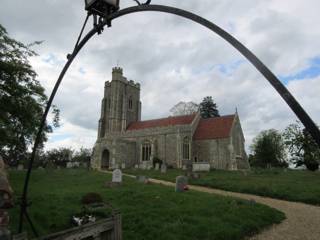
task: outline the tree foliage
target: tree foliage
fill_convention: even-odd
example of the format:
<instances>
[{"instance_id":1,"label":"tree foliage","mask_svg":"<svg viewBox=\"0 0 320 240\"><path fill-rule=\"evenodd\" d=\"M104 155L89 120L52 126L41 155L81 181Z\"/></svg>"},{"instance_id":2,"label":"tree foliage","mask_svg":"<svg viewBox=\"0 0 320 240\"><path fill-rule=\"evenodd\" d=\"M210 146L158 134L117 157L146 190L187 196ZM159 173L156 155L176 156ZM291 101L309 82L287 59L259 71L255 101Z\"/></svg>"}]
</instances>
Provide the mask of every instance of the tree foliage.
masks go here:
<instances>
[{"instance_id":1,"label":"tree foliage","mask_svg":"<svg viewBox=\"0 0 320 240\"><path fill-rule=\"evenodd\" d=\"M91 157L92 153L92 149L86 148L81 147L80 150L79 150L75 152L72 160L76 162L85 163L89 164L90 162Z\"/></svg>"},{"instance_id":2,"label":"tree foliage","mask_svg":"<svg viewBox=\"0 0 320 240\"><path fill-rule=\"evenodd\" d=\"M274 129L269 129L271 130L262 131L254 138L253 143L250 147L252 152L252 156L250 158L250 163L252 166L265 168L276 167L287 167L285 145L281 133Z\"/></svg>"},{"instance_id":3,"label":"tree foliage","mask_svg":"<svg viewBox=\"0 0 320 240\"><path fill-rule=\"evenodd\" d=\"M55 166L66 167L66 163L72 161L72 157L74 152L72 149L64 147L64 148L53 149L46 151L46 152L43 158L44 160L43 165L48 166Z\"/></svg>"},{"instance_id":4,"label":"tree foliage","mask_svg":"<svg viewBox=\"0 0 320 240\"><path fill-rule=\"evenodd\" d=\"M218 117L220 116L219 112L217 108L217 104L215 103L214 102L211 96L206 96L200 104L200 111L201 117L205 119L207 118Z\"/></svg>"},{"instance_id":5,"label":"tree foliage","mask_svg":"<svg viewBox=\"0 0 320 240\"><path fill-rule=\"evenodd\" d=\"M47 100L44 89L36 78L37 75L30 64L29 58L37 54L29 48L34 44L38 44L41 42L36 42L30 45L26 45L9 37L5 28L0 24L0 153L9 164L14 164L21 160L25 159L28 146L33 143L36 135ZM42 143L47 140L46 134L52 132L52 126L46 124L42 137ZM59 110L54 107L54 124L58 127L59 119Z\"/></svg>"},{"instance_id":6,"label":"tree foliage","mask_svg":"<svg viewBox=\"0 0 320 240\"><path fill-rule=\"evenodd\" d=\"M196 113L199 109L199 105L195 103L190 101L191 102L185 102L181 101L178 103L170 109L170 112L172 116L175 116L188 115Z\"/></svg>"},{"instance_id":7,"label":"tree foliage","mask_svg":"<svg viewBox=\"0 0 320 240\"><path fill-rule=\"evenodd\" d=\"M309 133L306 129L301 127L302 126L298 123L292 124L287 127L284 132L283 135L286 144L291 155L291 162L295 164L297 168L298 167L303 165L307 167L307 169L314 171L319 168L320 156L320 149Z\"/></svg>"}]
</instances>

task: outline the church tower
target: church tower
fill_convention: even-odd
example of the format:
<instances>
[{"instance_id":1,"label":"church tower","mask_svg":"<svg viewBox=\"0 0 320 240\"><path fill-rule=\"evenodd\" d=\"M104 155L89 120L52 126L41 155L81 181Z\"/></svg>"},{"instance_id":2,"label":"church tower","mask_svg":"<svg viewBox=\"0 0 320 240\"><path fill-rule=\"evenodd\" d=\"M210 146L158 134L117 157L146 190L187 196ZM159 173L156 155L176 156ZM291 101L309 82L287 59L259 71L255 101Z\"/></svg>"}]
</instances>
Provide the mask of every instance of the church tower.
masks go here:
<instances>
[{"instance_id":1,"label":"church tower","mask_svg":"<svg viewBox=\"0 0 320 240\"><path fill-rule=\"evenodd\" d=\"M140 90L140 84L135 82L131 80L127 80L123 75L123 69L119 67L114 67L112 70L112 81L105 81L104 96L101 106L101 116L99 122L98 138L103 138L109 133L123 132L131 122L140 121L141 119L141 113Z\"/></svg>"}]
</instances>

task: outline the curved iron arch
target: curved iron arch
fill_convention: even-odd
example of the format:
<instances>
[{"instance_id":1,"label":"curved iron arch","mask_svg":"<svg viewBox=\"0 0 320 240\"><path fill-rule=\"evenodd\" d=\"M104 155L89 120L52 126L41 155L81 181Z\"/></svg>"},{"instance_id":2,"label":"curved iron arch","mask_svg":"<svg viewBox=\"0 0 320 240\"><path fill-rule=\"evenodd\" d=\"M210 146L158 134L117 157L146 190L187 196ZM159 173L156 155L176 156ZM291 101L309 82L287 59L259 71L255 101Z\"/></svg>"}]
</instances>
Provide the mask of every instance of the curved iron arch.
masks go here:
<instances>
[{"instance_id":1,"label":"curved iron arch","mask_svg":"<svg viewBox=\"0 0 320 240\"><path fill-rule=\"evenodd\" d=\"M19 228L19 232L22 232L23 215L25 215L31 226L33 228L31 221L26 211L28 206L27 199L28 186L36 151L40 141L43 128L50 108L53 100L61 82L66 72L77 55L90 38L101 31L105 25L109 25L111 21L122 16L137 12L153 11L169 13L183 17L193 21L209 29L217 34L232 45L235 48L253 64L260 73L264 76L280 95L299 119L320 147L320 130L298 102L281 82L257 57L239 41L221 28L213 23L197 15L187 11L169 6L159 5L138 5L140 6L129 7L121 10L110 15L100 23L85 36L74 49L73 53L68 56L68 60L62 70L50 96L45 110L42 119L35 141L24 185L21 204Z\"/></svg>"}]
</instances>

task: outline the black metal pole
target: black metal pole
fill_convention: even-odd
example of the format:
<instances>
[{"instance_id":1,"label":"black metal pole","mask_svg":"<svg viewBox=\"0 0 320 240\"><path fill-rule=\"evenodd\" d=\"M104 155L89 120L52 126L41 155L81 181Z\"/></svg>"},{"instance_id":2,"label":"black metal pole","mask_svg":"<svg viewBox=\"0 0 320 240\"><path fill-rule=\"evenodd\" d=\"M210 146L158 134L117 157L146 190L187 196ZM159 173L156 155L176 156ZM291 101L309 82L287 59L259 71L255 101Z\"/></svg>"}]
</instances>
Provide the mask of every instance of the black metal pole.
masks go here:
<instances>
[{"instance_id":1,"label":"black metal pole","mask_svg":"<svg viewBox=\"0 0 320 240\"><path fill-rule=\"evenodd\" d=\"M23 215L26 215L28 217L26 210L28 205L27 200L27 195L30 177L34 160L38 146L40 142L42 133L46 120L47 116L52 104L54 98L61 82L65 74L76 56L89 39L96 33L97 33L97 28L95 28L90 31L76 47L71 55L68 55L68 60L63 68L55 85L49 98L46 108L42 117L41 123L36 137L32 152L31 157L26 176L23 191L21 202L21 204L19 226L18 232L20 233L22 232L23 222Z\"/></svg>"},{"instance_id":2,"label":"black metal pole","mask_svg":"<svg viewBox=\"0 0 320 240\"><path fill-rule=\"evenodd\" d=\"M174 14L189 19L202 25L213 31L227 41L248 59L256 68L269 82L276 90L296 115L320 147L320 130L298 102L276 76L247 48L230 34L211 22L193 13L180 9L172 7L160 5L140 5L121 10L110 15L96 28L92 29L81 41L69 57L59 77L51 94L41 121L34 145L24 185L22 198L19 227L19 232L22 232L23 220L23 216L26 212L27 204L27 194L29 181L37 148L40 142L41 136L45 122L53 100L61 82L67 70L78 53L91 37L102 29L106 25L116 18L136 12L151 11L164 12Z\"/></svg>"}]
</instances>

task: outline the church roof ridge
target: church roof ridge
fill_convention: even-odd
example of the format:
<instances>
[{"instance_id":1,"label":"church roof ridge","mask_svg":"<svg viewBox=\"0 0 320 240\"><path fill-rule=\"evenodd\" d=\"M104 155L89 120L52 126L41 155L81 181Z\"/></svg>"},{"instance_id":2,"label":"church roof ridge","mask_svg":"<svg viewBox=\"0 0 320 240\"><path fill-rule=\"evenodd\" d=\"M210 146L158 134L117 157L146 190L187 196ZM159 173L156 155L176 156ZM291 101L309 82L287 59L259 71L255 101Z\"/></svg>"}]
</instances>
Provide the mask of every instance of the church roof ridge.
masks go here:
<instances>
[{"instance_id":1,"label":"church roof ridge","mask_svg":"<svg viewBox=\"0 0 320 240\"><path fill-rule=\"evenodd\" d=\"M127 128L127 130L138 130L142 129L160 127L164 127L176 125L184 125L191 124L196 115L196 113L194 114L185 115L177 116L171 116L164 118L153 119L141 121L132 122Z\"/></svg>"}]
</instances>

